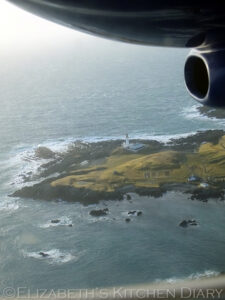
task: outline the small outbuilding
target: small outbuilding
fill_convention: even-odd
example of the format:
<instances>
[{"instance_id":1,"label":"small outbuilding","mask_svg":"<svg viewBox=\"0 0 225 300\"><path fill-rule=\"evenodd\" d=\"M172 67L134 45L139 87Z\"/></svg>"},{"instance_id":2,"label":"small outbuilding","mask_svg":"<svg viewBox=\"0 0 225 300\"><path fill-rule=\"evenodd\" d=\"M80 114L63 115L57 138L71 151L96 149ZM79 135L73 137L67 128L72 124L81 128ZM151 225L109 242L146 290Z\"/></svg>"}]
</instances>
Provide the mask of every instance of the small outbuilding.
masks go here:
<instances>
[{"instance_id":1,"label":"small outbuilding","mask_svg":"<svg viewBox=\"0 0 225 300\"><path fill-rule=\"evenodd\" d=\"M197 176L193 175L192 175L188 178L188 182L193 183L200 182L201 180L201 178Z\"/></svg>"}]
</instances>

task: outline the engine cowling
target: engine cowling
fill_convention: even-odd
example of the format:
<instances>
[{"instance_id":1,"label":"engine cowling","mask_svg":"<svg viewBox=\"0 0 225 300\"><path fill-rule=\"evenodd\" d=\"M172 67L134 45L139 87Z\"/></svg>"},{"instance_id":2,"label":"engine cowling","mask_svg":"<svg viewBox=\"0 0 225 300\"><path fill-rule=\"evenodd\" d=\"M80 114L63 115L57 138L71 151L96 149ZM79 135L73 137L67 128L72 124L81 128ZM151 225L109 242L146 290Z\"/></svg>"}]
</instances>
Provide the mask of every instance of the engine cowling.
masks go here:
<instances>
[{"instance_id":1,"label":"engine cowling","mask_svg":"<svg viewBox=\"0 0 225 300\"><path fill-rule=\"evenodd\" d=\"M185 81L187 89L192 96L197 100L203 104L211 106L225 107L225 50L208 50L206 51L192 50L188 56L185 63L184 72Z\"/></svg>"}]
</instances>

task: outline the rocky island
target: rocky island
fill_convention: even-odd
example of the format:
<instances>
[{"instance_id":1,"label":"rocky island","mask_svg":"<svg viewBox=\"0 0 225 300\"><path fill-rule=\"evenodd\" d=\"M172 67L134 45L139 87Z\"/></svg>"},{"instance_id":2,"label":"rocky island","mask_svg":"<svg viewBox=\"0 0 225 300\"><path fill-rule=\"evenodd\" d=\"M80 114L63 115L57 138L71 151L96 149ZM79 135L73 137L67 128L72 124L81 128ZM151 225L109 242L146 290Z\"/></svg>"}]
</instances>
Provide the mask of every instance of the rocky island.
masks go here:
<instances>
[{"instance_id":1,"label":"rocky island","mask_svg":"<svg viewBox=\"0 0 225 300\"><path fill-rule=\"evenodd\" d=\"M129 199L129 193L133 192L138 194L159 197L168 191L175 189L191 195L189 199L205 201L212 198L224 201L225 175L225 132L221 130L208 130L185 138L175 139L165 143L147 140L138 141L133 139L132 143L142 143L143 147L138 151L132 151L122 146L121 140L92 143L76 142L70 146L66 152L60 153L53 153L47 149L36 149L36 159L40 159L42 154L50 158L47 163L42 164L38 174L30 174L23 177L26 182L40 179L40 182L16 191L10 196L46 200L61 200L79 202L85 204L97 203L101 200L116 200Z\"/></svg>"}]
</instances>

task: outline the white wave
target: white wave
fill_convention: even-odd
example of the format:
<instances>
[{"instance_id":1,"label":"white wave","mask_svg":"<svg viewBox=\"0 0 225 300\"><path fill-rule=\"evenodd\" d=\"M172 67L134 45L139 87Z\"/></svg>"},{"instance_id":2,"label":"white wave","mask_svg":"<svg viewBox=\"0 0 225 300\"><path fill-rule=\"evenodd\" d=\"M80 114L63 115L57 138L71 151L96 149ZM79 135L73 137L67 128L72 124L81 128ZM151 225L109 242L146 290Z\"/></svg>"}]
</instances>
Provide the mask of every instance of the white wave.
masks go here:
<instances>
[{"instance_id":1,"label":"white wave","mask_svg":"<svg viewBox=\"0 0 225 300\"><path fill-rule=\"evenodd\" d=\"M88 216L86 220L88 224L96 223L100 222L111 221L111 219L107 216L97 216L99 217L92 216Z\"/></svg>"},{"instance_id":2,"label":"white wave","mask_svg":"<svg viewBox=\"0 0 225 300\"><path fill-rule=\"evenodd\" d=\"M158 283L164 282L172 284L178 282L188 279L195 280L202 278L205 278L216 277L220 275L220 272L219 272L212 270L207 270L202 273L198 272L197 273L193 273L187 277L180 277L182 278L173 277L162 280L160 279L156 279L155 282Z\"/></svg>"},{"instance_id":3,"label":"white wave","mask_svg":"<svg viewBox=\"0 0 225 300\"><path fill-rule=\"evenodd\" d=\"M69 137L65 139L62 139L64 138L59 139L52 141L54 140L49 140L40 144L36 146L35 145L35 149L39 147L46 147L53 151L53 152L57 153L61 152L60 153L64 152L68 150L68 146L73 143L80 139Z\"/></svg>"},{"instance_id":4,"label":"white wave","mask_svg":"<svg viewBox=\"0 0 225 300\"><path fill-rule=\"evenodd\" d=\"M196 104L190 107L185 107L182 112L182 115L187 119L196 119L196 118L198 119L202 117L202 116L199 110L197 109L202 105L198 104Z\"/></svg>"},{"instance_id":5,"label":"white wave","mask_svg":"<svg viewBox=\"0 0 225 300\"><path fill-rule=\"evenodd\" d=\"M194 273L189 276L188 275L188 279L195 279L204 278L215 277L219 275L220 275L220 273L216 271L210 270L206 270L205 272L201 273Z\"/></svg>"},{"instance_id":6,"label":"white wave","mask_svg":"<svg viewBox=\"0 0 225 300\"><path fill-rule=\"evenodd\" d=\"M165 144L171 141L172 140L176 140L182 138L184 138L195 135L198 132L196 131L192 131L194 132L181 133L177 134L165 135L150 135L144 134L139 137L134 137L134 139L147 140L154 140L160 142L165 143Z\"/></svg>"},{"instance_id":7,"label":"white wave","mask_svg":"<svg viewBox=\"0 0 225 300\"><path fill-rule=\"evenodd\" d=\"M123 140L125 139L125 135L119 135L115 136L92 136L68 138L64 140L63 141L59 139L58 141L46 142L36 146L35 148L42 146L48 147L50 149L55 152L64 152L68 150L70 146L75 144L77 142L90 143L94 143L108 141L112 141ZM146 140L155 140L161 142L167 142L171 140L172 139L178 139L183 137L187 137L193 135L197 133L197 131L193 131L191 132L184 133L170 134L169 135L150 133L134 133L129 135L131 140L133 139Z\"/></svg>"},{"instance_id":8,"label":"white wave","mask_svg":"<svg viewBox=\"0 0 225 300\"><path fill-rule=\"evenodd\" d=\"M210 117L206 115L201 113L198 108L202 106L199 104L195 104L195 105L183 109L182 114L186 119L191 119L191 120L195 119L203 121L211 121L218 124L219 125L223 127L225 124L225 120L223 119L219 119L215 117Z\"/></svg>"},{"instance_id":9,"label":"white wave","mask_svg":"<svg viewBox=\"0 0 225 300\"><path fill-rule=\"evenodd\" d=\"M54 220L58 220L60 222L52 222L52 220L50 220L46 223L39 226L42 228L46 228L60 226L67 226L72 225L72 220L66 216L63 216L59 218L55 218Z\"/></svg>"},{"instance_id":10,"label":"white wave","mask_svg":"<svg viewBox=\"0 0 225 300\"><path fill-rule=\"evenodd\" d=\"M67 151L69 146L71 142L68 140L60 140L49 142L44 143L34 146L22 146L24 147L19 146L11 152L11 158L7 161L7 166L12 168L14 173L11 179L11 185L16 186L14 187L20 188L26 186L32 185L41 181L48 178L59 175L58 173L53 174L48 177L36 179L35 176L40 175L43 170L42 165L52 161L54 159L38 159L35 155L35 150L39 147L44 146L56 153ZM29 182L26 182L26 177L29 177ZM33 174L34 177L32 181Z\"/></svg>"},{"instance_id":11,"label":"white wave","mask_svg":"<svg viewBox=\"0 0 225 300\"><path fill-rule=\"evenodd\" d=\"M12 183L15 187L20 187L25 185L29 185L29 183L28 182L24 183L26 177L29 177L35 174L36 175L40 174L41 170L40 168L42 164L46 163L51 160L42 160L44 159L36 160L34 158L34 151L30 150L28 150L17 154L13 157L10 160L10 165L13 165L14 169L13 167L14 174L11 179ZM32 184L34 183L33 181Z\"/></svg>"},{"instance_id":12,"label":"white wave","mask_svg":"<svg viewBox=\"0 0 225 300\"><path fill-rule=\"evenodd\" d=\"M156 283L167 283L171 284L181 281L183 281L183 278L171 277L172 278L164 279L157 279L153 281Z\"/></svg>"},{"instance_id":13,"label":"white wave","mask_svg":"<svg viewBox=\"0 0 225 300\"><path fill-rule=\"evenodd\" d=\"M11 212L16 210L19 209L20 205L19 207L19 202L14 199L6 199L4 200L0 200L0 212L10 211Z\"/></svg>"},{"instance_id":14,"label":"white wave","mask_svg":"<svg viewBox=\"0 0 225 300\"><path fill-rule=\"evenodd\" d=\"M182 133L166 135L161 135L144 133L140 133L130 134L130 139L141 140L152 140L164 143L167 143L173 139L177 139L184 138L190 136L191 136L197 133L197 131L193 131L193 132ZM125 136L123 135L119 136L115 136L103 137L88 137L81 139L80 140L84 142L91 143L104 141L123 140L124 140Z\"/></svg>"},{"instance_id":15,"label":"white wave","mask_svg":"<svg viewBox=\"0 0 225 300\"><path fill-rule=\"evenodd\" d=\"M52 249L47 251L41 250L37 252L27 252L23 251L23 256L37 259L44 260L50 264L59 264L66 263L72 261L76 261L78 260L80 256L79 254L75 256L70 253L61 251L58 249ZM41 255L40 253L44 253L46 256Z\"/></svg>"}]
</instances>

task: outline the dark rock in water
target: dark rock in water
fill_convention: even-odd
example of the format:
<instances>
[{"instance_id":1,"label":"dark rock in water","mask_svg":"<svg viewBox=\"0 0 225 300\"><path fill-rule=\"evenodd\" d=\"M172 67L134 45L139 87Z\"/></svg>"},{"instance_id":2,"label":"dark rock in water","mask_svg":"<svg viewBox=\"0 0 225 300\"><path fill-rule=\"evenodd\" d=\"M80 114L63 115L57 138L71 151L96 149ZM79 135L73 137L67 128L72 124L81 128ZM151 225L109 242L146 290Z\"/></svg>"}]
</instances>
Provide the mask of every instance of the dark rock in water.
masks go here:
<instances>
[{"instance_id":1,"label":"dark rock in water","mask_svg":"<svg viewBox=\"0 0 225 300\"><path fill-rule=\"evenodd\" d=\"M178 225L181 227L186 228L188 226L188 222L185 220L184 220Z\"/></svg>"},{"instance_id":2,"label":"dark rock in water","mask_svg":"<svg viewBox=\"0 0 225 300\"><path fill-rule=\"evenodd\" d=\"M218 188L208 189L202 188L198 188L189 192L193 195L191 195L191 200L199 200L205 202L207 202L208 199L215 199L224 200L225 198L224 199L225 194L223 188Z\"/></svg>"},{"instance_id":3,"label":"dark rock in water","mask_svg":"<svg viewBox=\"0 0 225 300\"><path fill-rule=\"evenodd\" d=\"M127 223L131 221L131 219L130 218L126 218L125 220Z\"/></svg>"},{"instance_id":4,"label":"dark rock in water","mask_svg":"<svg viewBox=\"0 0 225 300\"><path fill-rule=\"evenodd\" d=\"M126 195L127 199L127 200L131 200L131 196L128 194Z\"/></svg>"},{"instance_id":5,"label":"dark rock in water","mask_svg":"<svg viewBox=\"0 0 225 300\"><path fill-rule=\"evenodd\" d=\"M196 220L192 219L193 220L189 220L187 221L189 225L195 226L198 225Z\"/></svg>"},{"instance_id":6,"label":"dark rock in water","mask_svg":"<svg viewBox=\"0 0 225 300\"><path fill-rule=\"evenodd\" d=\"M71 227L74 225L70 224L67 226Z\"/></svg>"},{"instance_id":7,"label":"dark rock in water","mask_svg":"<svg viewBox=\"0 0 225 300\"><path fill-rule=\"evenodd\" d=\"M51 223L55 224L60 223L60 220L58 219L54 219L50 221L52 222Z\"/></svg>"},{"instance_id":8,"label":"dark rock in water","mask_svg":"<svg viewBox=\"0 0 225 300\"><path fill-rule=\"evenodd\" d=\"M89 215L90 214L92 216L97 216L95 217L103 216L107 215L109 210L107 209L109 208L104 208L106 209L94 210L90 211Z\"/></svg>"},{"instance_id":9,"label":"dark rock in water","mask_svg":"<svg viewBox=\"0 0 225 300\"><path fill-rule=\"evenodd\" d=\"M38 147L35 151L35 155L37 158L44 159L50 159L55 157L55 153L53 151L46 147Z\"/></svg>"},{"instance_id":10,"label":"dark rock in water","mask_svg":"<svg viewBox=\"0 0 225 300\"><path fill-rule=\"evenodd\" d=\"M142 215L142 211L138 211L134 210L135 211L130 211L129 210L128 215L134 215L141 216Z\"/></svg>"},{"instance_id":11,"label":"dark rock in water","mask_svg":"<svg viewBox=\"0 0 225 300\"><path fill-rule=\"evenodd\" d=\"M156 188L147 188L141 187L143 188L135 188L135 191L138 195L143 196L150 196L155 198L159 198L163 196L167 191L167 190L162 187Z\"/></svg>"},{"instance_id":12,"label":"dark rock in water","mask_svg":"<svg viewBox=\"0 0 225 300\"><path fill-rule=\"evenodd\" d=\"M198 224L196 220L192 219L193 220L184 220L178 225L181 227L186 228L190 225L191 226L197 226Z\"/></svg>"},{"instance_id":13,"label":"dark rock in water","mask_svg":"<svg viewBox=\"0 0 225 300\"><path fill-rule=\"evenodd\" d=\"M135 215L136 213L136 211L130 211L129 210L128 215Z\"/></svg>"},{"instance_id":14,"label":"dark rock in water","mask_svg":"<svg viewBox=\"0 0 225 300\"><path fill-rule=\"evenodd\" d=\"M43 252L39 252L39 256L40 255L43 257L48 257L50 255L48 254Z\"/></svg>"}]
</instances>

